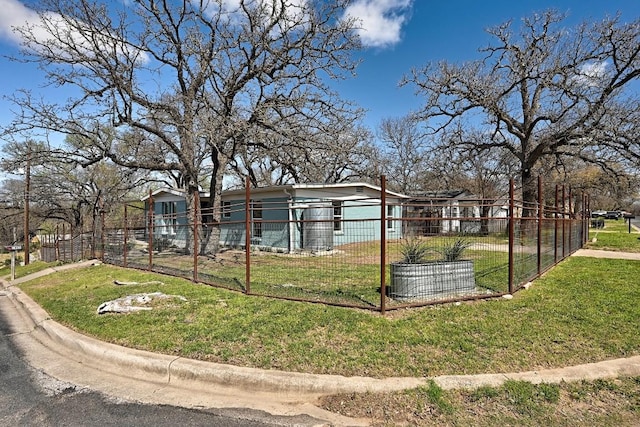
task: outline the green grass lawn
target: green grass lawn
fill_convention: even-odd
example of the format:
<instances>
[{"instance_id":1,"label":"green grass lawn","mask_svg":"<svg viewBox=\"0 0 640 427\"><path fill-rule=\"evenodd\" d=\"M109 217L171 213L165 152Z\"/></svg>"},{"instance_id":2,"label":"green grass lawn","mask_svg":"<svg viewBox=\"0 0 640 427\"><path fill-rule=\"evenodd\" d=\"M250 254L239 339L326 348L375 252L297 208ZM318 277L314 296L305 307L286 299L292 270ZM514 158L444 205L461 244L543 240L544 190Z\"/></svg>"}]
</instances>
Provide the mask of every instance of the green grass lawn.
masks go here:
<instances>
[{"instance_id":1,"label":"green grass lawn","mask_svg":"<svg viewBox=\"0 0 640 427\"><path fill-rule=\"evenodd\" d=\"M356 310L254 297L164 276L103 265L62 272L26 283L20 286L61 323L100 339L132 347L198 359L264 368L348 375L393 376L422 376L514 371L569 365L640 353L640 335L636 333L640 318L640 290L636 280L640 273L640 263L633 261L573 258L562 263L536 282L531 289L517 293L512 300L497 300L392 312L387 316ZM129 294L154 291L183 295L189 301L158 306L155 310L128 315L97 315L99 303ZM165 285L114 286L114 279L140 282L162 279Z\"/></svg>"},{"instance_id":2,"label":"green grass lawn","mask_svg":"<svg viewBox=\"0 0 640 427\"><path fill-rule=\"evenodd\" d=\"M619 251L636 252L640 252L640 232L633 228L629 234L628 224L621 220L605 220L605 228L601 229L590 229L589 240L584 248L593 249Z\"/></svg>"},{"instance_id":3,"label":"green grass lawn","mask_svg":"<svg viewBox=\"0 0 640 427\"><path fill-rule=\"evenodd\" d=\"M560 367L640 354L640 287L636 278L640 275L639 261L574 257L562 262L510 300L501 299L392 311L384 317L373 312L249 296L168 276L104 265L60 272L22 284L21 288L49 312L52 318L80 332L116 344L185 357L261 368L318 373L380 377L507 372ZM550 385L511 381L500 387L475 390L444 391L434 384L402 392L379 394L352 394L326 397L321 404L327 409L350 416L375 418L374 425L486 425L615 426L634 425L640 418L640 377ZM97 315L96 310L101 302L130 294L157 291L185 296L188 301L171 300L155 305L154 310L129 314ZM607 226L597 237L603 248L632 251L630 236ZM113 280L144 282L160 280L164 284L114 285Z\"/></svg>"},{"instance_id":4,"label":"green grass lawn","mask_svg":"<svg viewBox=\"0 0 640 427\"><path fill-rule=\"evenodd\" d=\"M333 304L355 305L365 308L380 307L380 241L342 245L329 255L316 256L307 254L286 254L263 251L253 251L251 257L251 292L257 294L308 300L326 301ZM501 236L470 237L466 239L478 246L465 250L464 258L474 260L475 282L479 294L508 292L508 254L505 250L508 240ZM236 290L245 290L245 253L240 251L227 250L214 257L198 256L198 276L200 280ZM167 252L153 255L154 271L172 272L175 276L190 277L193 273L194 256ZM387 265L400 259L400 241L392 240L386 246ZM148 254L134 252L128 255L128 264L136 263L144 270L148 264ZM429 237L423 239L432 248L442 248L453 237ZM435 249L429 253L429 259L438 259L442 256ZM386 284L391 284L390 268L386 268ZM398 304L390 299L386 305ZM522 265L531 264L523 261Z\"/></svg>"}]
</instances>

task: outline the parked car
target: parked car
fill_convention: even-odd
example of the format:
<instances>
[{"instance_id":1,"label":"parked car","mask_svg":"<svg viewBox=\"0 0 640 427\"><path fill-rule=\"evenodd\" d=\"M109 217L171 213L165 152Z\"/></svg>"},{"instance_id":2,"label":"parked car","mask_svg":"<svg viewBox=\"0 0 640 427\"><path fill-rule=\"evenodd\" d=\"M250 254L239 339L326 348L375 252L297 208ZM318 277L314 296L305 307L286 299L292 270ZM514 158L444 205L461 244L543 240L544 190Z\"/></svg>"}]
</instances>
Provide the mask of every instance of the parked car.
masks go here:
<instances>
[{"instance_id":1,"label":"parked car","mask_svg":"<svg viewBox=\"0 0 640 427\"><path fill-rule=\"evenodd\" d=\"M591 211L591 217L594 218L605 217L607 213L607 211L601 210Z\"/></svg>"},{"instance_id":2,"label":"parked car","mask_svg":"<svg viewBox=\"0 0 640 427\"><path fill-rule=\"evenodd\" d=\"M621 214L621 212L619 211L607 211L605 215L605 218L608 219L613 219L617 220L620 218Z\"/></svg>"}]
</instances>

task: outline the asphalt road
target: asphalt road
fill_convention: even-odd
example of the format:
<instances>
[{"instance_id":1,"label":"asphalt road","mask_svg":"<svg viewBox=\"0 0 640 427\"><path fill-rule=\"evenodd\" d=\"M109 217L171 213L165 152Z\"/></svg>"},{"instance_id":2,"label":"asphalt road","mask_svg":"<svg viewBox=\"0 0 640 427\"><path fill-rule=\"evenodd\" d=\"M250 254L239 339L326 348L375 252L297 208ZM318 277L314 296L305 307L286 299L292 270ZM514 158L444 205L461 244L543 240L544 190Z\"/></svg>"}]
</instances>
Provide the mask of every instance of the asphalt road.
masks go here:
<instances>
[{"instance_id":1,"label":"asphalt road","mask_svg":"<svg viewBox=\"0 0 640 427\"><path fill-rule=\"evenodd\" d=\"M79 388L72 384L61 382L33 369L25 363L19 351L13 344L10 338L13 332L0 312L0 425L5 426L140 426L245 426L249 427L283 425L282 422L273 423L248 419L242 416L242 410L237 410L237 414L233 415L217 413L213 411L187 409L163 405L150 405L121 401L90 390Z\"/></svg>"}]
</instances>

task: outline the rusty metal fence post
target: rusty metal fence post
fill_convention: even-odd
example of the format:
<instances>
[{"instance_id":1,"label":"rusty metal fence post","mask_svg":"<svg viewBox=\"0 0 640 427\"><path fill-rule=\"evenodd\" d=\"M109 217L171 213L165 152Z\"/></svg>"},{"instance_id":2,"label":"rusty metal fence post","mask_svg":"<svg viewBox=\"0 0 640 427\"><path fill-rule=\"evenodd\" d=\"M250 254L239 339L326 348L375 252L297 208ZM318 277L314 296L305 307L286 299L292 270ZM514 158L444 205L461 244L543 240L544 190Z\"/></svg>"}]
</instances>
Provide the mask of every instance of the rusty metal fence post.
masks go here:
<instances>
[{"instance_id":1,"label":"rusty metal fence post","mask_svg":"<svg viewBox=\"0 0 640 427\"><path fill-rule=\"evenodd\" d=\"M105 260L106 245L105 222L105 216L104 201L101 197L99 202L100 206L100 215L101 227L100 231L101 235L101 261L104 262Z\"/></svg>"},{"instance_id":2,"label":"rusty metal fence post","mask_svg":"<svg viewBox=\"0 0 640 427\"><path fill-rule=\"evenodd\" d=\"M251 273L250 269L251 261L250 253L251 249L251 224L250 220L251 210L250 202L251 198L250 187L250 181L248 175L245 179L245 265L245 292L247 295L251 293L250 288Z\"/></svg>"},{"instance_id":3,"label":"rusty metal fence post","mask_svg":"<svg viewBox=\"0 0 640 427\"><path fill-rule=\"evenodd\" d=\"M381 240L380 257L380 313L384 316L386 308L386 228L386 178L383 174L380 179L381 185L381 191L380 226Z\"/></svg>"},{"instance_id":4,"label":"rusty metal fence post","mask_svg":"<svg viewBox=\"0 0 640 427\"><path fill-rule=\"evenodd\" d=\"M74 231L73 222L71 222L70 225L70 257L72 262L74 262L76 261L74 257Z\"/></svg>"},{"instance_id":5,"label":"rusty metal fence post","mask_svg":"<svg viewBox=\"0 0 640 427\"><path fill-rule=\"evenodd\" d=\"M584 220L583 225L583 239L582 243L583 245L587 243L589 235L589 227L591 216L590 202L590 198L589 194L584 194L583 217Z\"/></svg>"},{"instance_id":6,"label":"rusty metal fence post","mask_svg":"<svg viewBox=\"0 0 640 427\"><path fill-rule=\"evenodd\" d=\"M153 191L149 190L149 200L148 223L148 254L149 252L148 260L149 264L148 265L148 269L150 272L153 268L153 245L154 223L154 204L152 192Z\"/></svg>"},{"instance_id":7,"label":"rusty metal fence post","mask_svg":"<svg viewBox=\"0 0 640 427\"><path fill-rule=\"evenodd\" d=\"M570 255L573 251L573 241L572 243L573 235L573 222L574 224L573 211L574 211L573 206L572 189L573 188L569 187L568 194L568 217L569 221L568 234L568 252Z\"/></svg>"},{"instance_id":8,"label":"rusty metal fence post","mask_svg":"<svg viewBox=\"0 0 640 427\"><path fill-rule=\"evenodd\" d=\"M193 219L193 255L194 259L193 272L193 278L194 282L198 282L198 264L199 244L198 222L199 218L200 202L199 191L196 191L195 195Z\"/></svg>"},{"instance_id":9,"label":"rusty metal fence post","mask_svg":"<svg viewBox=\"0 0 640 427\"><path fill-rule=\"evenodd\" d=\"M54 241L55 253L55 258L58 262L59 261L61 260L60 255L60 249L59 247L60 245L59 240L60 242L59 226L60 225L56 224Z\"/></svg>"},{"instance_id":10,"label":"rusty metal fence post","mask_svg":"<svg viewBox=\"0 0 640 427\"><path fill-rule=\"evenodd\" d=\"M554 264L558 262L558 252L559 222L559 188L556 183L555 190L555 202L554 225Z\"/></svg>"},{"instance_id":11,"label":"rusty metal fence post","mask_svg":"<svg viewBox=\"0 0 640 427\"><path fill-rule=\"evenodd\" d=\"M127 252L128 234L128 230L127 223L128 219L127 210L127 205L125 202L124 207L123 229L123 265L126 269L127 265Z\"/></svg>"},{"instance_id":12,"label":"rusty metal fence post","mask_svg":"<svg viewBox=\"0 0 640 427\"><path fill-rule=\"evenodd\" d=\"M83 226L80 231L80 258L83 259L84 259L85 255L84 236L85 231L84 230L84 226Z\"/></svg>"},{"instance_id":13,"label":"rusty metal fence post","mask_svg":"<svg viewBox=\"0 0 640 427\"><path fill-rule=\"evenodd\" d=\"M62 261L65 262L67 261L66 252L66 243L65 245L66 239L66 226L63 222L62 227L62 237L61 241L62 249Z\"/></svg>"},{"instance_id":14,"label":"rusty metal fence post","mask_svg":"<svg viewBox=\"0 0 640 427\"><path fill-rule=\"evenodd\" d=\"M538 176L538 215L537 238L537 274L540 275L542 271L542 241L543 237L544 205L543 191L542 180L541 176Z\"/></svg>"},{"instance_id":15,"label":"rusty metal fence post","mask_svg":"<svg viewBox=\"0 0 640 427\"><path fill-rule=\"evenodd\" d=\"M582 231L581 248L586 243L588 236L588 228L590 216L590 212L588 210L588 195L583 192L582 195Z\"/></svg>"},{"instance_id":16,"label":"rusty metal fence post","mask_svg":"<svg viewBox=\"0 0 640 427\"><path fill-rule=\"evenodd\" d=\"M509 242L508 265L508 290L509 294L512 294L514 289L514 253L515 231L515 218L514 187L514 183L513 179L510 179L509 184L509 217L508 224Z\"/></svg>"},{"instance_id":17,"label":"rusty metal fence post","mask_svg":"<svg viewBox=\"0 0 640 427\"><path fill-rule=\"evenodd\" d=\"M566 243L566 195L565 191L566 189L563 183L561 192L562 196L561 205L561 209L562 221L561 219L562 227L562 232L561 236L562 240L562 259L564 259L566 255L566 249L565 251Z\"/></svg>"}]
</instances>

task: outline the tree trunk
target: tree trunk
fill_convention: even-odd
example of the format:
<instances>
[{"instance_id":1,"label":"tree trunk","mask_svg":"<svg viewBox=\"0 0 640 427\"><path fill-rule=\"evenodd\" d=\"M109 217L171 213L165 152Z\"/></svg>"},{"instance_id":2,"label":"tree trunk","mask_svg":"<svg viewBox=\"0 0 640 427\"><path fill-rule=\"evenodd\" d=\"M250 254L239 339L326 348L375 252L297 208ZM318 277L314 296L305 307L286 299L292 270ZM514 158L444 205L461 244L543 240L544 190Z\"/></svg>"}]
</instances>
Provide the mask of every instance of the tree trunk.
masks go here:
<instances>
[{"instance_id":1,"label":"tree trunk","mask_svg":"<svg viewBox=\"0 0 640 427\"><path fill-rule=\"evenodd\" d=\"M220 226L221 216L221 198L223 187L223 182L224 172L226 168L227 161L225 156L215 149L211 156L213 165L212 179L210 185L210 205L212 222L206 227L206 231L203 230L203 238L201 241L201 253L207 253L214 254L219 251L221 232Z\"/></svg>"},{"instance_id":2,"label":"tree trunk","mask_svg":"<svg viewBox=\"0 0 640 427\"><path fill-rule=\"evenodd\" d=\"M521 178L522 190L522 211L520 221L520 234L521 244L524 244L527 237L533 237L537 236L536 229L536 222L532 218L537 218L537 181L533 176L529 167L523 167Z\"/></svg>"},{"instance_id":3,"label":"tree trunk","mask_svg":"<svg viewBox=\"0 0 640 427\"><path fill-rule=\"evenodd\" d=\"M489 200L483 198L482 202L481 215L480 235L485 236L489 236L489 215L491 215L491 206Z\"/></svg>"},{"instance_id":4,"label":"tree trunk","mask_svg":"<svg viewBox=\"0 0 640 427\"><path fill-rule=\"evenodd\" d=\"M523 168L521 177L522 191L522 198L523 206L522 217L525 218L535 217L537 209L537 180L533 176L529 168Z\"/></svg>"},{"instance_id":5,"label":"tree trunk","mask_svg":"<svg viewBox=\"0 0 640 427\"><path fill-rule=\"evenodd\" d=\"M194 223L194 212L199 212L199 207L196 205L199 198L196 196L199 190L196 186L187 186L186 201L187 208L185 214L187 216L186 221L185 239L184 254L192 254L194 234L194 226L196 229L202 225Z\"/></svg>"}]
</instances>

